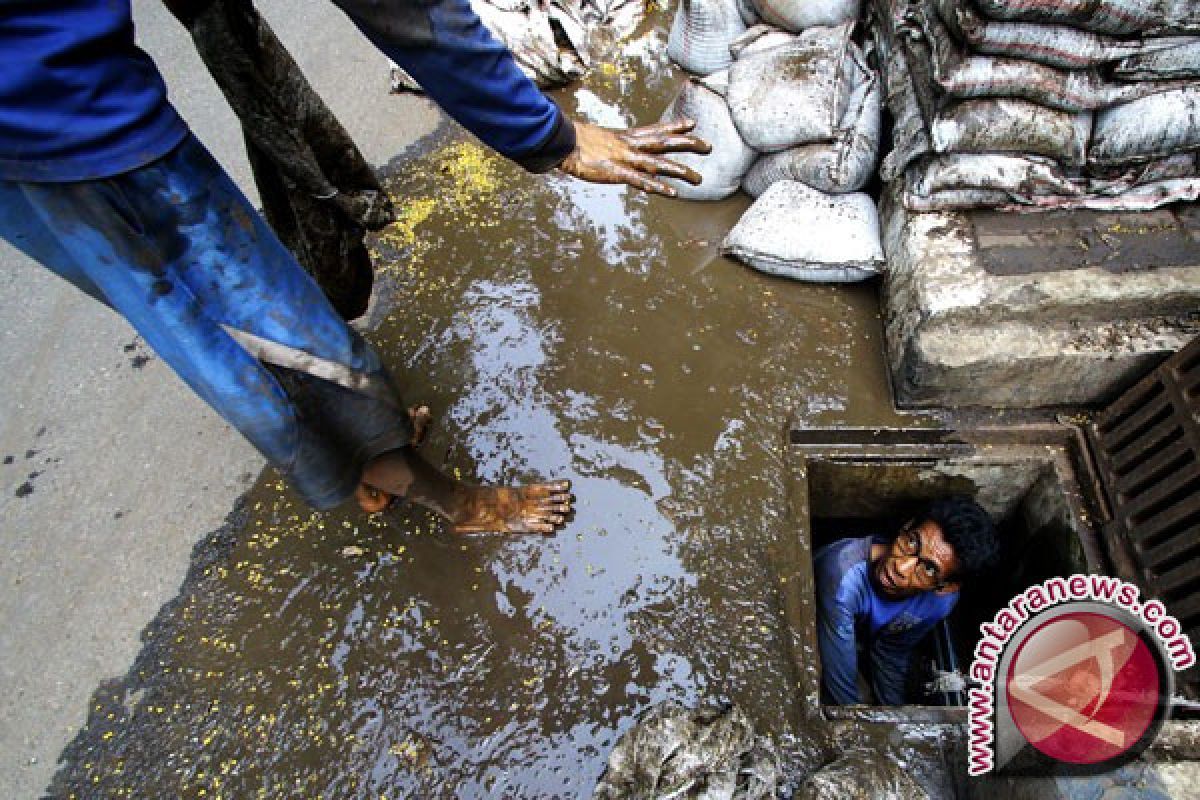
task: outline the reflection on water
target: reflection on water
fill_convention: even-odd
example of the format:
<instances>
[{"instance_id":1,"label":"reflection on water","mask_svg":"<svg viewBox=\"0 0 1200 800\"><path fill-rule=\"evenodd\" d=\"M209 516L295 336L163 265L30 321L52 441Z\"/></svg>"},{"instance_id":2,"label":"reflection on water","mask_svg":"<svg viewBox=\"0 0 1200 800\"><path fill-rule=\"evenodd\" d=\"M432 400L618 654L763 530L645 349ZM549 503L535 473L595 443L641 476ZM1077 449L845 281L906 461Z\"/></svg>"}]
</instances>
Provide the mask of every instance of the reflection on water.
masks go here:
<instances>
[{"instance_id":1,"label":"reflection on water","mask_svg":"<svg viewBox=\"0 0 1200 800\"><path fill-rule=\"evenodd\" d=\"M589 794L611 746L641 711L662 700L739 702L759 727L787 744L792 690L777 588L790 566L771 563L772 544L788 534L782 437L787 416L864 424L888 416L873 286L813 287L762 276L716 254L721 238L749 203L745 197L704 206L523 173L451 134L397 169L390 186L405 208L404 221L378 244L395 309L372 336L412 402L429 403L437 421L426 448L431 459L467 479L492 482L564 477L574 481L578 510L567 530L552 538L451 538L428 516L412 510L366 520L353 511L312 514L268 474L251 494L246 521L162 617L128 685L92 717L85 756L71 758L58 786L116 796L251 797L575 797ZM634 42L630 57L598 70L572 97L597 121L654 121L677 80L661 63L661 33Z\"/></svg>"}]
</instances>

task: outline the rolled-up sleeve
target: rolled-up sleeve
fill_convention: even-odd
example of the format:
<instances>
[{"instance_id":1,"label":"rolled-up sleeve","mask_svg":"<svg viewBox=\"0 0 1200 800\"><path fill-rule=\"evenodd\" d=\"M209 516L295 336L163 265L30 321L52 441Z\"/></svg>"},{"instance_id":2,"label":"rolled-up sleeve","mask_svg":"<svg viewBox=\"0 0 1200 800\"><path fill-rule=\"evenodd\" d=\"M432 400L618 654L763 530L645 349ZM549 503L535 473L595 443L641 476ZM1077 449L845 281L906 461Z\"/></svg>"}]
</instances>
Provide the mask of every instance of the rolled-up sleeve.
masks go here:
<instances>
[{"instance_id":1,"label":"rolled-up sleeve","mask_svg":"<svg viewBox=\"0 0 1200 800\"><path fill-rule=\"evenodd\" d=\"M558 166L575 148L575 130L570 121L517 66L509 50L490 33L465 0L333 0L382 52L406 70L444 111L491 148L533 172L543 172Z\"/></svg>"}]
</instances>

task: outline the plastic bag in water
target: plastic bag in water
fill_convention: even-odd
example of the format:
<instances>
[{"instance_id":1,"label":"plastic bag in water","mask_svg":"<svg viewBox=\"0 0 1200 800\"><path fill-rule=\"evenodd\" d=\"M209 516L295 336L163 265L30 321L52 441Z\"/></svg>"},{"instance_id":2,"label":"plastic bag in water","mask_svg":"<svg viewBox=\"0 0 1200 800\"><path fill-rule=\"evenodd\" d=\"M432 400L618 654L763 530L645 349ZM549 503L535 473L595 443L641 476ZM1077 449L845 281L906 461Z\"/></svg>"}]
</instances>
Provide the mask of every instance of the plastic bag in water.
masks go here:
<instances>
[{"instance_id":1,"label":"plastic bag in water","mask_svg":"<svg viewBox=\"0 0 1200 800\"><path fill-rule=\"evenodd\" d=\"M609 757L606 771L594 791L592 800L666 800L685 797L712 800L768 800L774 798L778 781L778 755L768 739L756 735L745 713L735 706L726 711L710 708L691 711L669 701L649 710L620 740Z\"/></svg>"},{"instance_id":2,"label":"plastic bag in water","mask_svg":"<svg viewBox=\"0 0 1200 800\"><path fill-rule=\"evenodd\" d=\"M806 281L842 283L860 281L880 273L884 264L878 215L873 200L865 193L829 195L796 181L779 181L769 187L732 229L722 244L721 251L763 272Z\"/></svg>"}]
</instances>

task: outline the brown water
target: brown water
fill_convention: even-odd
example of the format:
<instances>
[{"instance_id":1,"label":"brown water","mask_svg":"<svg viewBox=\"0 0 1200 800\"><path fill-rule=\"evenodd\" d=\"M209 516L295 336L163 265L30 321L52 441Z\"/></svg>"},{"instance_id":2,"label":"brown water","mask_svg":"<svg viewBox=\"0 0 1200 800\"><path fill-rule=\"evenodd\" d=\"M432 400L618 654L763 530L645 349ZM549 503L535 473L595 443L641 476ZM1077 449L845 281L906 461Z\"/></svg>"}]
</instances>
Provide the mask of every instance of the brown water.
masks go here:
<instances>
[{"instance_id":1,"label":"brown water","mask_svg":"<svg viewBox=\"0 0 1200 800\"><path fill-rule=\"evenodd\" d=\"M249 496L246 519L197 556L199 568L148 634L148 646L125 683L99 693L94 715L54 786L64 794L152 797L587 797L613 744L641 712L659 701L737 702L788 750L794 688L777 586L794 568L771 557L788 530L782 436L788 419L869 424L892 418L882 361L875 286L817 287L767 277L717 255L717 244L750 201L694 204L524 173L450 133L394 165L392 188L407 214L378 245L393 309L371 335L404 387L407 401L429 403L437 421L425 451L433 461L471 480L503 483L561 476L573 480L578 512L565 531L552 538L452 538L420 512L365 518L356 512L311 513L268 472ZM677 82L658 33L642 37L562 102L605 124L654 122Z\"/></svg>"}]
</instances>

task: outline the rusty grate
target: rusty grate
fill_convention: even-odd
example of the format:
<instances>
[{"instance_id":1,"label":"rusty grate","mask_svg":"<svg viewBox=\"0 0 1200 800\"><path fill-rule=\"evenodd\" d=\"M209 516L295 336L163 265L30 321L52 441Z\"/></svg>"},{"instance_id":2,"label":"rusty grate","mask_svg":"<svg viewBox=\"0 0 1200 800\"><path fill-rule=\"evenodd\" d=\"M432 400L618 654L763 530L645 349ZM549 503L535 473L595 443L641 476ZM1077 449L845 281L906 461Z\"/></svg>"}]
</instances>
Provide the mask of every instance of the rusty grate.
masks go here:
<instances>
[{"instance_id":1,"label":"rusty grate","mask_svg":"<svg viewBox=\"0 0 1200 800\"><path fill-rule=\"evenodd\" d=\"M1123 577L1136 581L1146 593L1160 598L1183 625L1193 642L1200 642L1200 336L1124 394L1087 427L1112 514L1105 537L1115 546L1114 561Z\"/></svg>"}]
</instances>

